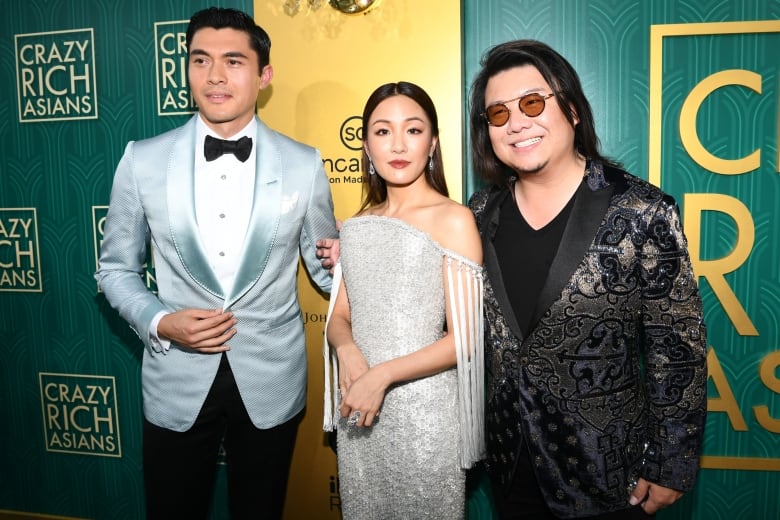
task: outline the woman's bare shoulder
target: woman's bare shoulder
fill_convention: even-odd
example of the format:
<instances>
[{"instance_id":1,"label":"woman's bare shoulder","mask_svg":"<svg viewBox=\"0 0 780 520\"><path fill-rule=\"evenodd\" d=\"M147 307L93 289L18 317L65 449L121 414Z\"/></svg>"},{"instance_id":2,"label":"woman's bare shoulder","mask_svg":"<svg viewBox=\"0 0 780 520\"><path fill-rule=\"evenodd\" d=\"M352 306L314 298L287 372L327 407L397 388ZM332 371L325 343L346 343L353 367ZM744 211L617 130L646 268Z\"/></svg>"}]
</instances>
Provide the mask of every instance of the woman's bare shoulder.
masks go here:
<instances>
[{"instance_id":1,"label":"woman's bare shoulder","mask_svg":"<svg viewBox=\"0 0 780 520\"><path fill-rule=\"evenodd\" d=\"M478 263L482 262L481 244L474 216L470 209L457 202L451 200L440 205L435 212L435 225L433 225L431 235L440 245Z\"/></svg>"},{"instance_id":2,"label":"woman's bare shoulder","mask_svg":"<svg viewBox=\"0 0 780 520\"><path fill-rule=\"evenodd\" d=\"M436 210L436 218L438 222L438 227L443 227L451 231L459 231L473 227L476 230L475 220L473 214L469 208L448 198L447 201L439 205Z\"/></svg>"}]
</instances>

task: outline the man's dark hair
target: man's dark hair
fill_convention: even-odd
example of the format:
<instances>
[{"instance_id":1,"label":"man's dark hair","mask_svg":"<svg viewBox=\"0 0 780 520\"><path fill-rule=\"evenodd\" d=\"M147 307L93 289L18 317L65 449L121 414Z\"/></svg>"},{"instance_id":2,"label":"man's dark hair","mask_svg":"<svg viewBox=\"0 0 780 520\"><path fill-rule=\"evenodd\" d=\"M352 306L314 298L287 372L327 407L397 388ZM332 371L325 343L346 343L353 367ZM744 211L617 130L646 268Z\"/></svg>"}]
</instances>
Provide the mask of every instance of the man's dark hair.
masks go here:
<instances>
[{"instance_id":1,"label":"man's dark hair","mask_svg":"<svg viewBox=\"0 0 780 520\"><path fill-rule=\"evenodd\" d=\"M256 24L252 18L244 12L230 8L211 7L197 12L191 17L186 34L186 42L188 53L194 34L199 30L205 28L223 29L228 28L247 33L249 37L251 46L258 56L259 66L259 73L270 61L270 51L271 43L270 38L266 31Z\"/></svg>"},{"instance_id":2,"label":"man's dark hair","mask_svg":"<svg viewBox=\"0 0 780 520\"><path fill-rule=\"evenodd\" d=\"M496 157L490 140L488 124L484 116L486 87L491 78L501 72L520 66L531 65L537 69L554 92L558 104L569 123L574 125L575 115L580 122L574 127L574 144L576 151L589 160L594 160L617 166L617 163L601 155L599 140L596 133L594 120L590 104L585 96L577 73L566 59L546 44L533 40L516 40L500 44L488 50L481 60L481 69L473 82L470 94L470 123L472 162L476 172L484 179L494 184L504 185L508 177L514 175L513 171Z\"/></svg>"}]
</instances>

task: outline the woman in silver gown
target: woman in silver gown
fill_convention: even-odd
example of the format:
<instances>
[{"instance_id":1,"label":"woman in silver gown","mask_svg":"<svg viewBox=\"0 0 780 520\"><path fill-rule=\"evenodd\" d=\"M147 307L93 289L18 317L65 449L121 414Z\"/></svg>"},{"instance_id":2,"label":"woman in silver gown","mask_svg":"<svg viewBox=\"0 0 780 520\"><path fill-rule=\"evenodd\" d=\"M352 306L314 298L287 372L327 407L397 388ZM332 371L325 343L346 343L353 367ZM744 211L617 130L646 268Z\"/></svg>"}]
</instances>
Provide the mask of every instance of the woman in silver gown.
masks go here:
<instances>
[{"instance_id":1,"label":"woman in silver gown","mask_svg":"<svg viewBox=\"0 0 780 520\"><path fill-rule=\"evenodd\" d=\"M365 198L358 214L344 222L340 236L340 262L336 267L326 330L325 364L326 368L325 430L337 429L337 450L343 519L408 519L424 518L457 519L465 516L465 470L483 456L482 277L480 239L471 211L449 198L443 172L436 111L428 95L417 85L402 82L382 85L369 98L363 113Z\"/></svg>"}]
</instances>

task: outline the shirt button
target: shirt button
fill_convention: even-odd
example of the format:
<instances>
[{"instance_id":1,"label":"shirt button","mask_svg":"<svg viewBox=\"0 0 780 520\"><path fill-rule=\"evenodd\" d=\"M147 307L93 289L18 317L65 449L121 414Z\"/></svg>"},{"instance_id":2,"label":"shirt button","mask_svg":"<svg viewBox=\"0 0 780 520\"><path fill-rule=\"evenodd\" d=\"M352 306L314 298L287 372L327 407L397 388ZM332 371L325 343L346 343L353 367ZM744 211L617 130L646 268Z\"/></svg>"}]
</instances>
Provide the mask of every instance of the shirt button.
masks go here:
<instances>
[{"instance_id":1,"label":"shirt button","mask_svg":"<svg viewBox=\"0 0 780 520\"><path fill-rule=\"evenodd\" d=\"M222 174L220 178L223 180L224 180L228 177L224 174Z\"/></svg>"},{"instance_id":2,"label":"shirt button","mask_svg":"<svg viewBox=\"0 0 780 520\"><path fill-rule=\"evenodd\" d=\"M220 213L219 216L220 219L224 219L225 218L225 214L224 213Z\"/></svg>"},{"instance_id":3,"label":"shirt button","mask_svg":"<svg viewBox=\"0 0 780 520\"><path fill-rule=\"evenodd\" d=\"M225 254L222 250L220 253L219 251L219 256L224 257L225 255Z\"/></svg>"}]
</instances>

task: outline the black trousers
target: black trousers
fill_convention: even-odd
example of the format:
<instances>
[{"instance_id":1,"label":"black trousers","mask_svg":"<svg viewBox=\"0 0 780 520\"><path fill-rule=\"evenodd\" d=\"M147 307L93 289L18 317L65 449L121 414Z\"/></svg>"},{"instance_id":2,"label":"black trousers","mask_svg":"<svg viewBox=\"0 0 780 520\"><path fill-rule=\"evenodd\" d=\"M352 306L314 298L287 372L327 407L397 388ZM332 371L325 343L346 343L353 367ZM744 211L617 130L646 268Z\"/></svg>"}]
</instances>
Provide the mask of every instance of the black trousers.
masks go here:
<instances>
[{"instance_id":1,"label":"black trousers","mask_svg":"<svg viewBox=\"0 0 780 520\"><path fill-rule=\"evenodd\" d=\"M538 485L527 449L522 449L520 454L516 471L509 490L505 494L496 481L492 481L495 506L501 520L558 520L559 518L552 513L547 506ZM655 515L648 515L639 505L632 507L627 504L626 509L593 516L583 517L582 520L647 520L655 518Z\"/></svg>"},{"instance_id":2,"label":"black trousers","mask_svg":"<svg viewBox=\"0 0 780 520\"><path fill-rule=\"evenodd\" d=\"M187 432L177 432L162 428L144 420L143 467L147 506L147 518L151 520L164 519L206 519L210 510L216 477L218 452L222 440L226 454L229 506L232 519L281 519L294 444L303 411L288 422L266 430L258 429L252 424L242 401L226 356L222 354L220 368L194 425Z\"/></svg>"}]
</instances>

